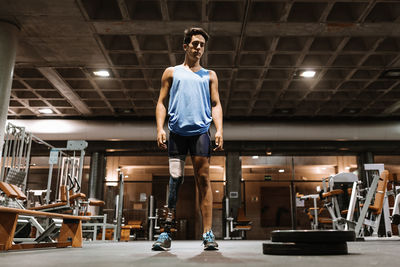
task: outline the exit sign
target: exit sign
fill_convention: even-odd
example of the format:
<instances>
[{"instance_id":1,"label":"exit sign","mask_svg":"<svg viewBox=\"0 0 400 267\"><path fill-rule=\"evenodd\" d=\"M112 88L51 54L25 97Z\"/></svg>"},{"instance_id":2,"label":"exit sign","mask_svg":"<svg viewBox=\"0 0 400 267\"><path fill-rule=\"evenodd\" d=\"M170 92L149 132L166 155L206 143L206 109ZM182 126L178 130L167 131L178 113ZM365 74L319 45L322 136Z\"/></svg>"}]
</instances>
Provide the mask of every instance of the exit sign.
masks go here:
<instances>
[{"instance_id":1,"label":"exit sign","mask_svg":"<svg viewBox=\"0 0 400 267\"><path fill-rule=\"evenodd\" d=\"M271 181L272 180L272 176L270 175L265 175L264 177L265 181Z\"/></svg>"}]
</instances>

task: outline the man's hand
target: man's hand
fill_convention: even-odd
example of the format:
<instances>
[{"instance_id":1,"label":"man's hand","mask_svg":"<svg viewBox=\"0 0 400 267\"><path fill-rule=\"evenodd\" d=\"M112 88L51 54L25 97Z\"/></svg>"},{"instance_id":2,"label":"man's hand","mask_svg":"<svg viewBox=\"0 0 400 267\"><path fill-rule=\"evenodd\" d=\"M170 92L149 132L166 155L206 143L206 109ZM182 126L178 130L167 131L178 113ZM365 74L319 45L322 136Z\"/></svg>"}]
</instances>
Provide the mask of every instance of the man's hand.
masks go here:
<instances>
[{"instance_id":1,"label":"man's hand","mask_svg":"<svg viewBox=\"0 0 400 267\"><path fill-rule=\"evenodd\" d=\"M212 150L215 151L223 151L223 138L222 133L217 131L215 135L215 139L216 147Z\"/></svg>"},{"instance_id":2,"label":"man's hand","mask_svg":"<svg viewBox=\"0 0 400 267\"><path fill-rule=\"evenodd\" d=\"M157 144L160 149L165 150L167 149L166 140L166 132L163 130L161 130L157 132Z\"/></svg>"}]
</instances>

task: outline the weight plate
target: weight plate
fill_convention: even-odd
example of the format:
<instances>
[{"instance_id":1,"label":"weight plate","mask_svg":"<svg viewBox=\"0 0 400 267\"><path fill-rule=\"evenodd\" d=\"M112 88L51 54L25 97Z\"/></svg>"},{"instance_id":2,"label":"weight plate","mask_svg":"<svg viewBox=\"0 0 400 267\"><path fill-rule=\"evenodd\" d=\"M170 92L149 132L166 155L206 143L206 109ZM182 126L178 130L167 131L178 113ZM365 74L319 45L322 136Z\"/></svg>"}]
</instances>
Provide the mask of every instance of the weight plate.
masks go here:
<instances>
[{"instance_id":1,"label":"weight plate","mask_svg":"<svg viewBox=\"0 0 400 267\"><path fill-rule=\"evenodd\" d=\"M263 253L271 255L341 255L348 254L347 243L286 243L277 243L271 242L269 243L263 243Z\"/></svg>"},{"instance_id":2,"label":"weight plate","mask_svg":"<svg viewBox=\"0 0 400 267\"><path fill-rule=\"evenodd\" d=\"M271 232L271 242L292 242L296 243L300 242L305 243L342 243L348 241L355 241L356 236L354 231L325 230L279 230Z\"/></svg>"}]
</instances>

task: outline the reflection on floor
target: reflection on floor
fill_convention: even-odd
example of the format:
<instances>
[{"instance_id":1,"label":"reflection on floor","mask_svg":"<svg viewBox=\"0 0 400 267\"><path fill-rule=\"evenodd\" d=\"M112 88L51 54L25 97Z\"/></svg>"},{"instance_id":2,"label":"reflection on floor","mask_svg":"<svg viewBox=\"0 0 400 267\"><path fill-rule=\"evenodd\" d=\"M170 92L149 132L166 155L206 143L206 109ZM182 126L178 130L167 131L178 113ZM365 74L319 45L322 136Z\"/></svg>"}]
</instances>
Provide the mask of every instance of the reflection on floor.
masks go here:
<instances>
[{"instance_id":1,"label":"reflection on floor","mask_svg":"<svg viewBox=\"0 0 400 267\"><path fill-rule=\"evenodd\" d=\"M76 267L81 266L111 267L118 266L165 266L169 267L178 266L203 266L208 263L214 266L288 266L306 267L313 266L324 267L376 265L387 266L392 266L394 261L398 256L400 242L398 238L386 240L357 242L348 243L349 255L333 256L278 256L262 255L262 241L219 241L220 251L203 251L201 241L173 241L171 251L161 252L151 251L151 242L147 241L92 243L84 243L83 248L49 249L5 252L0 254L0 266L5 267L18 266L52 266L61 267L72 266Z\"/></svg>"}]
</instances>

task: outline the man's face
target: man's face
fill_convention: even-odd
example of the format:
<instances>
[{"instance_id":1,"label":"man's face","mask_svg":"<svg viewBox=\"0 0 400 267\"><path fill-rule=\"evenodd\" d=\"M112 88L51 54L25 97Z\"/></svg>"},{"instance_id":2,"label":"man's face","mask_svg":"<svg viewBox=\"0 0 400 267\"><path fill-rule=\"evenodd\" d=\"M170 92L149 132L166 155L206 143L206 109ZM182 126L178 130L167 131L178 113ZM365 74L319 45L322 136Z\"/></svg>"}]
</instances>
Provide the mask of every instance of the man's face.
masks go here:
<instances>
[{"instance_id":1,"label":"man's face","mask_svg":"<svg viewBox=\"0 0 400 267\"><path fill-rule=\"evenodd\" d=\"M188 44L184 44L184 48L187 54L191 57L195 58L200 59L204 52L205 44L206 41L205 40L203 36L199 34L200 35L193 35L190 43Z\"/></svg>"}]
</instances>

